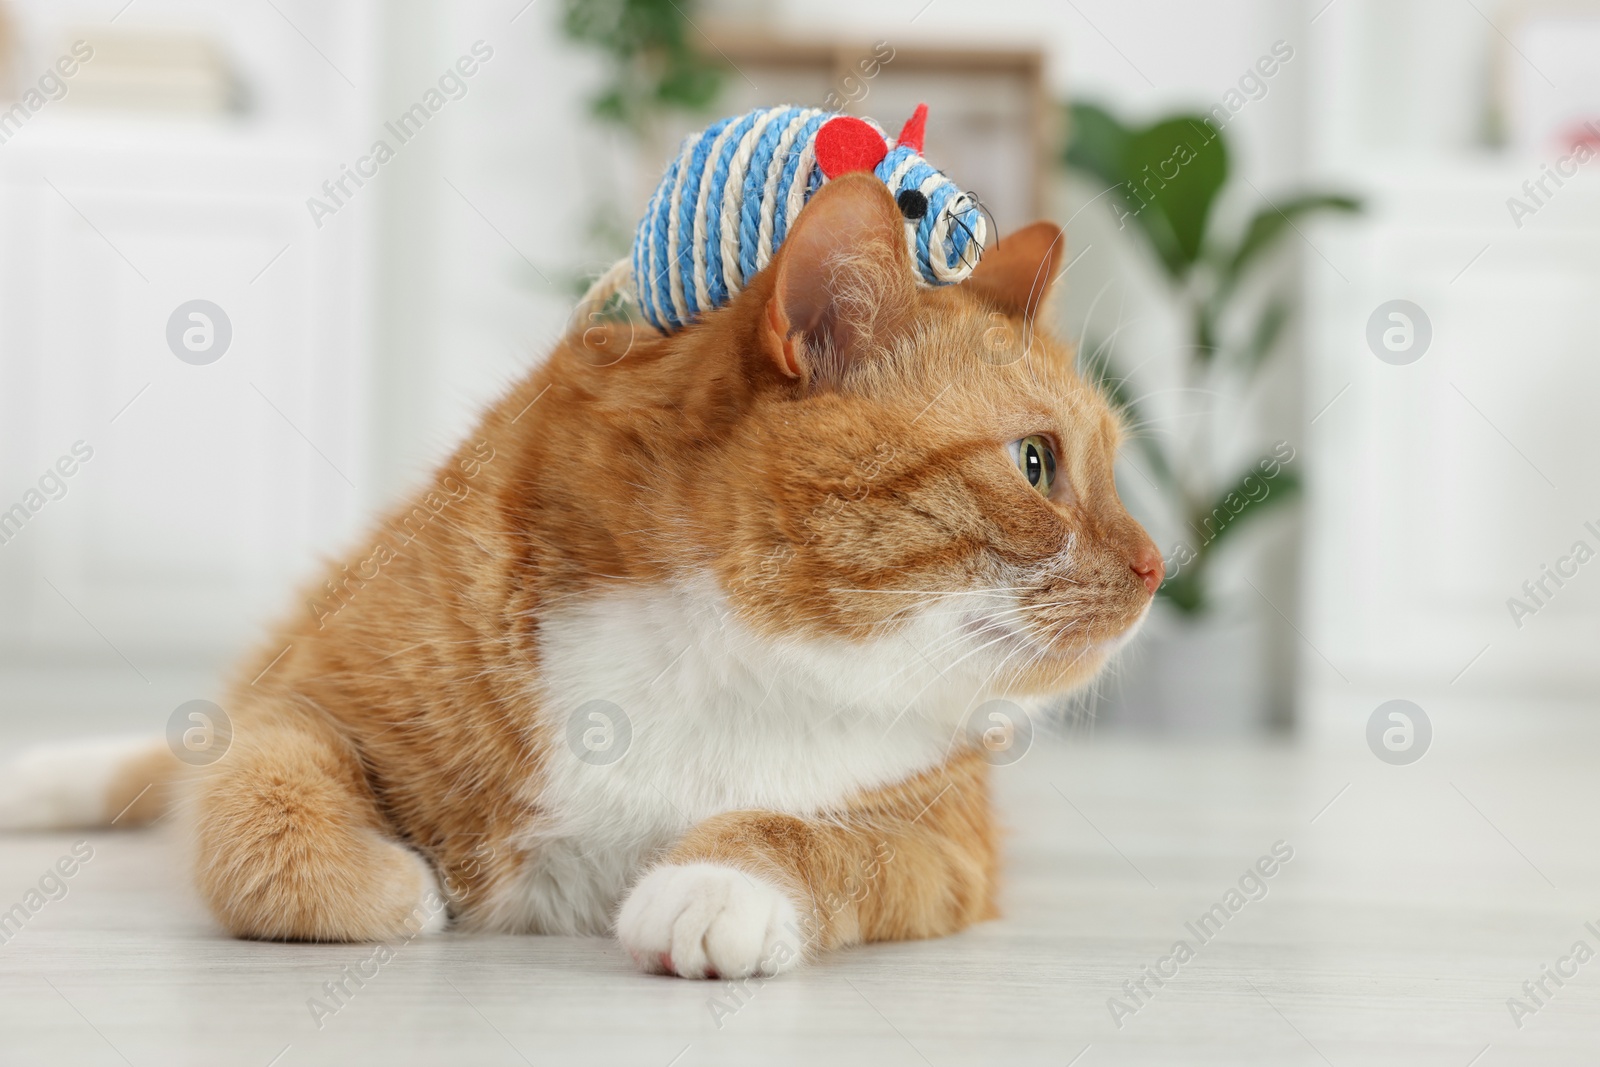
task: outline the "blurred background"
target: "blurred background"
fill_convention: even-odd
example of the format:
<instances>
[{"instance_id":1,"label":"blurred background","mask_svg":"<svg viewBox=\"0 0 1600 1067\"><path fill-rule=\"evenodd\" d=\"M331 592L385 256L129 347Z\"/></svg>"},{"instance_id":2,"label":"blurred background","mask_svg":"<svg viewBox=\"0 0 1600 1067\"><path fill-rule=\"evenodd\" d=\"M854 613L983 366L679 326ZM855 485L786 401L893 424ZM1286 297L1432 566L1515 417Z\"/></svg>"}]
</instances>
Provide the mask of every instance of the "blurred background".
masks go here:
<instances>
[{"instance_id":1,"label":"blurred background","mask_svg":"<svg viewBox=\"0 0 1600 1067\"><path fill-rule=\"evenodd\" d=\"M153 733L183 700L217 695L219 675L270 617L297 610L289 590L444 456L485 403L548 351L587 281L623 253L648 194L683 133L760 103L842 108L896 129L919 100L931 105L926 156L984 199L1002 232L1044 215L1065 224L1070 244L1053 323L1125 407L1134 432L1119 473L1125 498L1166 550L1171 578L1148 630L1086 703L1085 728L1185 735L1358 735L1379 703L1402 698L1483 736L1566 728L1593 705L1600 572L1600 466L1594 462L1600 266L1600 3L1541 0L1009 0L698 0L0 0L0 722L12 735L41 738L106 725Z\"/></svg>"}]
</instances>

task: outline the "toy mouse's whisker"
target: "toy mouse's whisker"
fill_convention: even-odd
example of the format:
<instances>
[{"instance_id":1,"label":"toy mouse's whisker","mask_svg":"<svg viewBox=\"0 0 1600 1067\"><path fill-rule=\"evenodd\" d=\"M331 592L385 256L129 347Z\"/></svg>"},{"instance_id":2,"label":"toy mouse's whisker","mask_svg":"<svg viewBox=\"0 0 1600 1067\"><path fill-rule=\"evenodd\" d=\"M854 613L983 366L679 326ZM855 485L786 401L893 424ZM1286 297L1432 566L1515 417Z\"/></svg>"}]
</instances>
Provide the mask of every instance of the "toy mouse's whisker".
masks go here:
<instances>
[{"instance_id":1,"label":"toy mouse's whisker","mask_svg":"<svg viewBox=\"0 0 1600 1067\"><path fill-rule=\"evenodd\" d=\"M984 249L984 245L972 227L966 222L964 216L973 206L990 218L991 222L993 218L976 195L969 192L963 192L945 212L952 224L960 227L968 235L968 241L961 254L962 262L975 267Z\"/></svg>"},{"instance_id":2,"label":"toy mouse's whisker","mask_svg":"<svg viewBox=\"0 0 1600 1067\"><path fill-rule=\"evenodd\" d=\"M998 246L1000 231L996 220L991 211L976 193L970 191L963 194L971 199L981 213L988 219L989 227L989 232L995 234L995 242Z\"/></svg>"}]
</instances>

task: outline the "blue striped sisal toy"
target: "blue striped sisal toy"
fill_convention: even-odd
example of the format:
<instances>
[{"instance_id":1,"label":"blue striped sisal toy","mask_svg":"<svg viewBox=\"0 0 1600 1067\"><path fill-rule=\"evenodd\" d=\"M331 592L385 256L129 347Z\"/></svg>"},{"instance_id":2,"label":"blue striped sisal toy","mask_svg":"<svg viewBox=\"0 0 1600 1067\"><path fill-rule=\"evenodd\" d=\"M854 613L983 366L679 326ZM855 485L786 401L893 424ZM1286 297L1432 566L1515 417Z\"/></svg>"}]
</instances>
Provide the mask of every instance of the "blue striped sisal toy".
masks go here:
<instances>
[{"instance_id":1,"label":"blue striped sisal toy","mask_svg":"<svg viewBox=\"0 0 1600 1067\"><path fill-rule=\"evenodd\" d=\"M821 110L795 107L766 108L724 119L687 138L659 184L636 231L631 256L595 285L631 289L641 317L663 332L672 332L730 301L770 261L805 202L829 179L856 170L869 170L889 187L905 219L907 245L920 282L931 287L959 282L972 272L987 237L979 201L921 158L927 106L920 104L894 141L873 121Z\"/></svg>"}]
</instances>

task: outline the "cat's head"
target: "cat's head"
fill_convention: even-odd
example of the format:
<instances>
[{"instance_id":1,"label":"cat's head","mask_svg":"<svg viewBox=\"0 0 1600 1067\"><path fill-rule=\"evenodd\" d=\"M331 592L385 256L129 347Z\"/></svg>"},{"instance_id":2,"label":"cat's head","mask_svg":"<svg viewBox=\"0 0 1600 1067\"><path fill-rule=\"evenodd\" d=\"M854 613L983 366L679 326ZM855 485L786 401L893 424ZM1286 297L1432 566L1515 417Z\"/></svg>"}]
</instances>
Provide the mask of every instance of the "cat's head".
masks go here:
<instances>
[{"instance_id":1,"label":"cat's head","mask_svg":"<svg viewBox=\"0 0 1600 1067\"><path fill-rule=\"evenodd\" d=\"M1116 494L1112 471L1123 428L1099 392L1075 374L1071 350L1036 327L1036 313L1060 265L1061 230L1040 222L991 245L970 280L937 290L916 285L897 204L881 182L862 174L843 176L825 185L802 212L775 259L732 304L682 334L638 347L603 387L656 414L647 443L659 490L650 493L652 552L678 570L710 573L741 626L770 640L846 649L896 649L914 674L961 678L996 695L1031 695L1068 690L1086 681L1144 618L1163 572L1159 551Z\"/></svg>"}]
</instances>

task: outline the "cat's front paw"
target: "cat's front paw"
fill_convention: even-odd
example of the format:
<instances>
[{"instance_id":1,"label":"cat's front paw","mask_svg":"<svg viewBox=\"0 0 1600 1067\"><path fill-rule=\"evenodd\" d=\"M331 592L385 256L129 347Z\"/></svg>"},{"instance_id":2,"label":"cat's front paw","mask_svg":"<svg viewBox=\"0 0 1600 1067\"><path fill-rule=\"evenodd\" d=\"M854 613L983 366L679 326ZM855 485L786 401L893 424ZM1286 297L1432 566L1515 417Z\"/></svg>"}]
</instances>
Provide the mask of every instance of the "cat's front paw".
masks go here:
<instances>
[{"instance_id":1,"label":"cat's front paw","mask_svg":"<svg viewBox=\"0 0 1600 1067\"><path fill-rule=\"evenodd\" d=\"M625 899L617 923L618 936L639 967L647 972L673 974L688 978L740 978L755 975L772 976L797 964L802 956L800 914L787 892L769 881L729 867L707 863L659 866L644 877Z\"/></svg>"}]
</instances>

